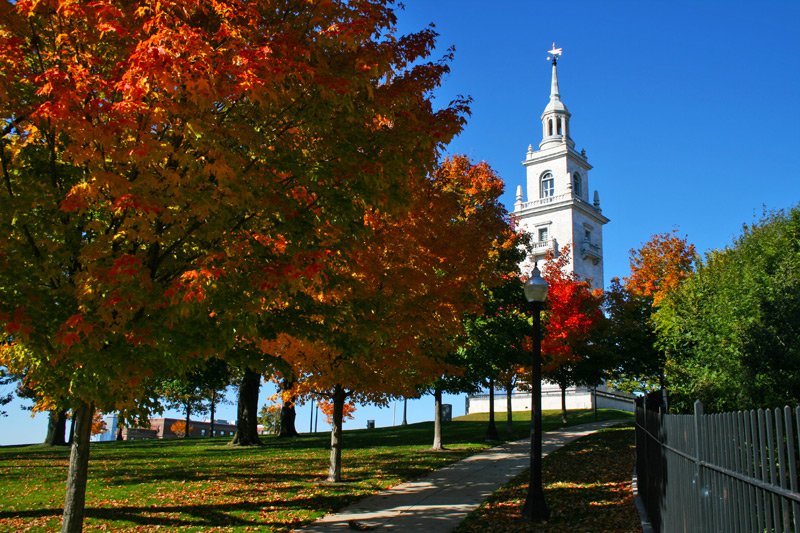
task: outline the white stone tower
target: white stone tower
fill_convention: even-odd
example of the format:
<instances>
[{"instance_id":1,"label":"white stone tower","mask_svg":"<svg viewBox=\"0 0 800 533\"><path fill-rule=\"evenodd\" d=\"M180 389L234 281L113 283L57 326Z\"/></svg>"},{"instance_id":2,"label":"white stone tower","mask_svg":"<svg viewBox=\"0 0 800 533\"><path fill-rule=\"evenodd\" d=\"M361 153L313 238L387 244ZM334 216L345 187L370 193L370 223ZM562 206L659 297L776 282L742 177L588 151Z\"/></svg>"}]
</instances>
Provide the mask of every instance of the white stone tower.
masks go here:
<instances>
[{"instance_id":1,"label":"white stone tower","mask_svg":"<svg viewBox=\"0 0 800 533\"><path fill-rule=\"evenodd\" d=\"M512 214L519 228L524 230L533 236L534 245L532 254L523 266L523 272L530 272L534 262L544 258L549 249L556 253L567 244L571 244L571 258L568 268L580 278L589 282L593 288L604 288L603 265L602 226L610 221L601 212L598 192L594 191L590 202L589 189L589 173L592 168L587 159L585 150L577 152L571 136L570 119L571 115L561 100L557 75L557 60L563 50L554 47L549 52L552 57L552 75L550 99L541 116L542 126L542 138L537 151L529 144L525 159L522 163L527 172L525 199L522 185L517 187L516 200Z\"/></svg>"}]
</instances>

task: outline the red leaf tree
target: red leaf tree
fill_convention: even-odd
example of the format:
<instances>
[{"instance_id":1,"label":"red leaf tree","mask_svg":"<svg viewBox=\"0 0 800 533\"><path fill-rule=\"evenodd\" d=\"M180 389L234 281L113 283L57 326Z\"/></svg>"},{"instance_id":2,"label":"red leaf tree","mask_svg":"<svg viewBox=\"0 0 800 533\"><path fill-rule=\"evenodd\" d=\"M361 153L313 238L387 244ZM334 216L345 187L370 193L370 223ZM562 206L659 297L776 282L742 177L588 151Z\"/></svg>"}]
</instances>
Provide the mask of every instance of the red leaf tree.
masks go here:
<instances>
[{"instance_id":1,"label":"red leaf tree","mask_svg":"<svg viewBox=\"0 0 800 533\"><path fill-rule=\"evenodd\" d=\"M543 371L546 378L558 384L561 390L562 421L566 422L566 388L573 385L583 385L591 376L584 375L582 366L586 361L588 342L592 328L601 318L602 294L600 290L592 291L588 282L577 279L574 273L565 273L571 251L569 246L564 246L557 257L548 256L542 274L549 285L547 300L548 306L542 343Z\"/></svg>"}]
</instances>

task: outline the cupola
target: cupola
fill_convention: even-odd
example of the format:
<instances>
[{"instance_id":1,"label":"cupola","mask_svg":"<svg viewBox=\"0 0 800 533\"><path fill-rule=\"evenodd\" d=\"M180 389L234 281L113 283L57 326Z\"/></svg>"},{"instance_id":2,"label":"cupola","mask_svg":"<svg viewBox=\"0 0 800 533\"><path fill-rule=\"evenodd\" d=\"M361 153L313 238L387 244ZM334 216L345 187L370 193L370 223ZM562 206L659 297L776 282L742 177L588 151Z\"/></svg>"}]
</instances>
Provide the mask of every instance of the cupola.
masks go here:
<instances>
[{"instance_id":1,"label":"cupola","mask_svg":"<svg viewBox=\"0 0 800 533\"><path fill-rule=\"evenodd\" d=\"M543 132L542 139L539 145L540 149L544 149L567 143L570 147L574 147L574 143L569 134L569 120L571 115L565 105L562 101L560 95L557 72L557 61L562 52L561 48L556 48L553 42L553 48L548 52L551 56L552 68L552 73L550 99L541 116Z\"/></svg>"}]
</instances>

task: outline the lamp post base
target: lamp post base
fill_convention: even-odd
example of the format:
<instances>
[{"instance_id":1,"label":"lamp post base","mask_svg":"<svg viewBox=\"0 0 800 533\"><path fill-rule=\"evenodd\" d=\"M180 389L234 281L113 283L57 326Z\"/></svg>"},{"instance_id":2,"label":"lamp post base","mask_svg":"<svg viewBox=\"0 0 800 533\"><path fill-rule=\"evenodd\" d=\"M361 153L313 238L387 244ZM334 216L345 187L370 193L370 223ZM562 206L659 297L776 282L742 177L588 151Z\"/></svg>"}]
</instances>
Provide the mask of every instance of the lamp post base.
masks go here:
<instances>
[{"instance_id":1,"label":"lamp post base","mask_svg":"<svg viewBox=\"0 0 800 533\"><path fill-rule=\"evenodd\" d=\"M550 517L550 511L545 501L543 491L529 490L522 512L522 516L525 521L532 522L540 522L546 520Z\"/></svg>"}]
</instances>

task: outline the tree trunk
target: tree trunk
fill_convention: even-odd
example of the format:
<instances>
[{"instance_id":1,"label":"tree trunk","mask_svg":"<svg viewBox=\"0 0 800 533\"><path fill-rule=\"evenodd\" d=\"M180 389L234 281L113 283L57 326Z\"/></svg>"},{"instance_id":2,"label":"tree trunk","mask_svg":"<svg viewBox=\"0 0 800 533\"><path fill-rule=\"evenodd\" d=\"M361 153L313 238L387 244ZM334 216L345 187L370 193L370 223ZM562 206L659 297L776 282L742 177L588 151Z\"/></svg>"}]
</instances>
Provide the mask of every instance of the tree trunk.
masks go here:
<instances>
[{"instance_id":1,"label":"tree trunk","mask_svg":"<svg viewBox=\"0 0 800 533\"><path fill-rule=\"evenodd\" d=\"M186 414L185 419L185 423L184 438L188 438L190 434L190 425L191 407L191 403L187 401L185 404L185 410Z\"/></svg>"},{"instance_id":2,"label":"tree trunk","mask_svg":"<svg viewBox=\"0 0 800 533\"><path fill-rule=\"evenodd\" d=\"M215 425L214 421L217 401L218 401L217 396L217 391L212 391L210 399L210 419L209 438L213 438L214 434Z\"/></svg>"},{"instance_id":3,"label":"tree trunk","mask_svg":"<svg viewBox=\"0 0 800 533\"><path fill-rule=\"evenodd\" d=\"M82 529L85 507L85 498L87 481L89 453L92 419L94 407L83 403L78 409L73 411L73 419L75 423L75 432L71 449L61 533L80 533Z\"/></svg>"},{"instance_id":4,"label":"tree trunk","mask_svg":"<svg viewBox=\"0 0 800 533\"><path fill-rule=\"evenodd\" d=\"M65 436L66 430L67 410L59 410L61 411L50 410L49 414L47 434L44 443L53 446L65 446L67 443Z\"/></svg>"},{"instance_id":5,"label":"tree trunk","mask_svg":"<svg viewBox=\"0 0 800 533\"><path fill-rule=\"evenodd\" d=\"M432 449L440 451L444 449L442 442L442 429L441 422L442 400L442 392L440 388L435 388L434 391L435 406L434 429L434 437Z\"/></svg>"},{"instance_id":6,"label":"tree trunk","mask_svg":"<svg viewBox=\"0 0 800 533\"><path fill-rule=\"evenodd\" d=\"M123 441L123 426L118 422L115 438L116 441Z\"/></svg>"},{"instance_id":7,"label":"tree trunk","mask_svg":"<svg viewBox=\"0 0 800 533\"><path fill-rule=\"evenodd\" d=\"M403 406L403 413L402 426L406 426L408 424L407 421L407 399L408 398L404 397Z\"/></svg>"},{"instance_id":8,"label":"tree trunk","mask_svg":"<svg viewBox=\"0 0 800 533\"><path fill-rule=\"evenodd\" d=\"M513 435L513 422L512 401L512 397L514 386L513 381L509 379L509 380L506 384L506 403L507 415L506 430L508 435L511 436Z\"/></svg>"},{"instance_id":9,"label":"tree trunk","mask_svg":"<svg viewBox=\"0 0 800 533\"><path fill-rule=\"evenodd\" d=\"M566 397L566 384L559 384L561 391L561 420L563 424L567 423Z\"/></svg>"},{"instance_id":10,"label":"tree trunk","mask_svg":"<svg viewBox=\"0 0 800 533\"><path fill-rule=\"evenodd\" d=\"M342 386L337 384L334 388L332 402L333 400L333 410L331 436L331 443L329 472L327 482L340 482L342 466L341 463L342 439L343 409L346 397L346 393Z\"/></svg>"},{"instance_id":11,"label":"tree trunk","mask_svg":"<svg viewBox=\"0 0 800 533\"><path fill-rule=\"evenodd\" d=\"M280 410L280 415L279 437L294 437L299 435L295 427L296 417L296 409L295 404L296 400L296 396L292 395L289 399L289 401L283 401ZM281 386L284 392L291 390L294 385L293 381L290 379L284 379Z\"/></svg>"},{"instance_id":12,"label":"tree trunk","mask_svg":"<svg viewBox=\"0 0 800 533\"><path fill-rule=\"evenodd\" d=\"M279 437L294 437L299 435L295 427L296 417L295 397L294 397L288 402L284 402L281 407L280 414L280 426Z\"/></svg>"},{"instance_id":13,"label":"tree trunk","mask_svg":"<svg viewBox=\"0 0 800 533\"><path fill-rule=\"evenodd\" d=\"M494 388L495 382L493 378L489 380L489 423L485 438L486 441L495 441L499 439L498 433L495 422L494 393Z\"/></svg>"},{"instance_id":14,"label":"tree trunk","mask_svg":"<svg viewBox=\"0 0 800 533\"><path fill-rule=\"evenodd\" d=\"M257 431L257 412L261 375L247 368L244 373L239 389L237 411L237 429L231 444L242 446L252 446L261 444Z\"/></svg>"}]
</instances>

